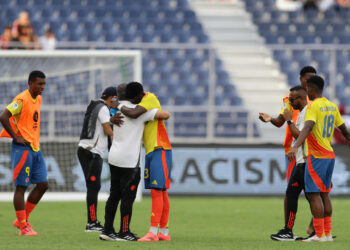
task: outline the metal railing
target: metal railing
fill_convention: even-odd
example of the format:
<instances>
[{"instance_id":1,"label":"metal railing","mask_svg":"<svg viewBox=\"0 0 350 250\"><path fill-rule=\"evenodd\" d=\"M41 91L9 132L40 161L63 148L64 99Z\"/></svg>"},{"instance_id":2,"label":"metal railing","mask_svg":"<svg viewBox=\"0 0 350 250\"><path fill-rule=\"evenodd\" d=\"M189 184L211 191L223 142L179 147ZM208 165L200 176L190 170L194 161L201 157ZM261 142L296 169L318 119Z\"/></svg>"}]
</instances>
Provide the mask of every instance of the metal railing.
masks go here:
<instances>
[{"instance_id":1,"label":"metal railing","mask_svg":"<svg viewBox=\"0 0 350 250\"><path fill-rule=\"evenodd\" d=\"M176 106L174 105L164 106L164 108L171 112L174 118L176 113L187 112L207 112L205 120L206 126L205 136L192 137L182 136L176 136L175 132L176 128L175 119L170 119L167 124L167 127L171 140L176 143L218 143L222 144L243 143L267 143L280 141L280 138L270 138L272 140L262 139L254 135L254 124L256 121L256 117L253 118L251 114L242 106L215 106L215 92L218 83L216 77L216 53L214 48L207 44L151 43L124 43L102 42L57 42L57 49L86 49L90 50L117 49L139 49L143 51L155 49L160 50L170 50L174 49L181 50L202 50L208 52L208 66L209 80L207 104L200 106L190 106L186 105ZM337 56L337 51L345 50L350 51L350 45L315 45L266 45L271 51L282 50L325 50L330 52L330 62L329 67L330 81L327 90L331 99L336 101L335 94L337 70L336 68ZM241 112L247 112L246 126L246 136L242 137L222 137L216 135L215 123L220 119L217 115L219 111L236 113ZM55 129L51 122L49 134L42 136L42 141L73 141L78 139L70 136L62 136L58 137L54 134ZM58 105L49 106L45 105L42 110L48 112L52 118L55 111L66 111L68 106L56 106ZM85 111L86 106L74 106L70 105L68 110ZM321 74L324 72L318 72Z\"/></svg>"}]
</instances>

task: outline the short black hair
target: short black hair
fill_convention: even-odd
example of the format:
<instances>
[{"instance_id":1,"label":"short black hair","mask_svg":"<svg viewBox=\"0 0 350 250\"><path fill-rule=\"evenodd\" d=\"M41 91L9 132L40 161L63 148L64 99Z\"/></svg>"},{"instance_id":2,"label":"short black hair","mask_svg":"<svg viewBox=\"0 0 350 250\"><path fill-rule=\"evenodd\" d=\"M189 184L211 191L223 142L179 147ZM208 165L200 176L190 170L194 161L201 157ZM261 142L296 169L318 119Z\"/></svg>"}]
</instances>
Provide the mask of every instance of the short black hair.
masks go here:
<instances>
[{"instance_id":1,"label":"short black hair","mask_svg":"<svg viewBox=\"0 0 350 250\"><path fill-rule=\"evenodd\" d=\"M127 83L122 83L118 85L117 90L117 96L119 100L124 100L128 99L126 97L126 89Z\"/></svg>"},{"instance_id":2,"label":"short black hair","mask_svg":"<svg viewBox=\"0 0 350 250\"><path fill-rule=\"evenodd\" d=\"M126 98L128 99L132 99L139 96L140 95L144 93L144 90L142 84L138 82L131 82L127 84L126 89Z\"/></svg>"},{"instance_id":3,"label":"short black hair","mask_svg":"<svg viewBox=\"0 0 350 250\"><path fill-rule=\"evenodd\" d=\"M290 87L290 92L293 91L301 91L299 90L307 91L300 85L296 85L298 86L295 86L291 88Z\"/></svg>"},{"instance_id":4,"label":"short black hair","mask_svg":"<svg viewBox=\"0 0 350 250\"><path fill-rule=\"evenodd\" d=\"M28 83L31 82L32 82L37 78L41 78L45 79L46 78L45 74L41 71L35 70L36 71L32 71L29 75L28 79Z\"/></svg>"},{"instance_id":5,"label":"short black hair","mask_svg":"<svg viewBox=\"0 0 350 250\"><path fill-rule=\"evenodd\" d=\"M307 81L307 85L313 85L311 86L316 87L317 91L318 89L321 94L323 91L324 86L324 82L323 78L317 75L310 77Z\"/></svg>"},{"instance_id":6,"label":"short black hair","mask_svg":"<svg viewBox=\"0 0 350 250\"><path fill-rule=\"evenodd\" d=\"M302 76L302 77L306 75L308 73L312 73L316 74L317 73L315 68L311 66L306 66L302 68L300 72L300 76Z\"/></svg>"}]
</instances>

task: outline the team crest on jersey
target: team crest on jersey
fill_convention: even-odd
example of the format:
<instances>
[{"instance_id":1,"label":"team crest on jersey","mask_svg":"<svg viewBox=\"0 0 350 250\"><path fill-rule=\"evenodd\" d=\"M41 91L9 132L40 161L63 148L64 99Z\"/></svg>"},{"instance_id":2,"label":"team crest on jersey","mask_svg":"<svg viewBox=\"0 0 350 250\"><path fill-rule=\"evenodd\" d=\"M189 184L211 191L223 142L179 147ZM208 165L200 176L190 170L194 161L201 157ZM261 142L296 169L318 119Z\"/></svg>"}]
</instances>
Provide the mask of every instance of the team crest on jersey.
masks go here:
<instances>
[{"instance_id":1,"label":"team crest on jersey","mask_svg":"<svg viewBox=\"0 0 350 250\"><path fill-rule=\"evenodd\" d=\"M12 105L12 107L15 111L19 106L18 103L14 102Z\"/></svg>"},{"instance_id":2,"label":"team crest on jersey","mask_svg":"<svg viewBox=\"0 0 350 250\"><path fill-rule=\"evenodd\" d=\"M38 122L38 119L39 115L37 111L35 111L33 117L34 122Z\"/></svg>"},{"instance_id":3,"label":"team crest on jersey","mask_svg":"<svg viewBox=\"0 0 350 250\"><path fill-rule=\"evenodd\" d=\"M158 185L157 181L155 180L151 183L154 185Z\"/></svg>"},{"instance_id":4,"label":"team crest on jersey","mask_svg":"<svg viewBox=\"0 0 350 250\"><path fill-rule=\"evenodd\" d=\"M27 183L29 182L29 178L27 177L25 180L26 184Z\"/></svg>"}]
</instances>

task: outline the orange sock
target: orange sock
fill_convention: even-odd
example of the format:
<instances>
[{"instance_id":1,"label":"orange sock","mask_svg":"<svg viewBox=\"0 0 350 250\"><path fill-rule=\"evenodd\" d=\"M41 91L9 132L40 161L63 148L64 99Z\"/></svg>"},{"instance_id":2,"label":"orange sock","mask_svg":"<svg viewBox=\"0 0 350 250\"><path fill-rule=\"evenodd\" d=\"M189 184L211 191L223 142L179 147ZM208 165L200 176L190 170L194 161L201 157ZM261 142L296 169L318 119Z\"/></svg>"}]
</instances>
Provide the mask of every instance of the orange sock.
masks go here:
<instances>
[{"instance_id":1,"label":"orange sock","mask_svg":"<svg viewBox=\"0 0 350 250\"><path fill-rule=\"evenodd\" d=\"M313 223L315 230L315 232L318 237L322 237L324 230L324 218L313 218Z\"/></svg>"},{"instance_id":2,"label":"orange sock","mask_svg":"<svg viewBox=\"0 0 350 250\"><path fill-rule=\"evenodd\" d=\"M324 220L324 227L325 235L328 236L329 236L331 232L331 228L332 218L330 217L325 217Z\"/></svg>"},{"instance_id":3,"label":"orange sock","mask_svg":"<svg viewBox=\"0 0 350 250\"><path fill-rule=\"evenodd\" d=\"M37 205L28 201L25 203L26 219L27 221L28 219L30 214L35 207Z\"/></svg>"},{"instance_id":4,"label":"orange sock","mask_svg":"<svg viewBox=\"0 0 350 250\"><path fill-rule=\"evenodd\" d=\"M26 211L24 210L18 210L20 211L16 211L16 216L20 224L20 229L21 229L25 227L27 223L26 220Z\"/></svg>"},{"instance_id":5,"label":"orange sock","mask_svg":"<svg viewBox=\"0 0 350 250\"><path fill-rule=\"evenodd\" d=\"M163 196L162 191L154 190L156 189L151 189L152 204L151 221L151 226L153 227L157 227L159 226L163 208Z\"/></svg>"},{"instance_id":6,"label":"orange sock","mask_svg":"<svg viewBox=\"0 0 350 250\"><path fill-rule=\"evenodd\" d=\"M160 228L164 228L168 227L169 215L170 206L169 199L167 191L163 191L163 209L160 221Z\"/></svg>"}]
</instances>

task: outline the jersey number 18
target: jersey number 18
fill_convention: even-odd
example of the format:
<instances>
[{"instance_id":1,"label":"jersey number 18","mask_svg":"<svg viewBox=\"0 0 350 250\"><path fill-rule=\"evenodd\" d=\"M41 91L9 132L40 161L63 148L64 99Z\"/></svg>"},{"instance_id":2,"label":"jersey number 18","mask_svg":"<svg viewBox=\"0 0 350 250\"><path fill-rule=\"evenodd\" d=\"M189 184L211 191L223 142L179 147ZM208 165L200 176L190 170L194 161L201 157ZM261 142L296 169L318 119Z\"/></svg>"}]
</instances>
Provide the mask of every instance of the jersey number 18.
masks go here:
<instances>
[{"instance_id":1,"label":"jersey number 18","mask_svg":"<svg viewBox=\"0 0 350 250\"><path fill-rule=\"evenodd\" d=\"M331 115L327 116L327 114L324 118L323 135L322 133L323 138L327 137L328 138L330 137L333 130L334 122L334 115Z\"/></svg>"}]
</instances>

